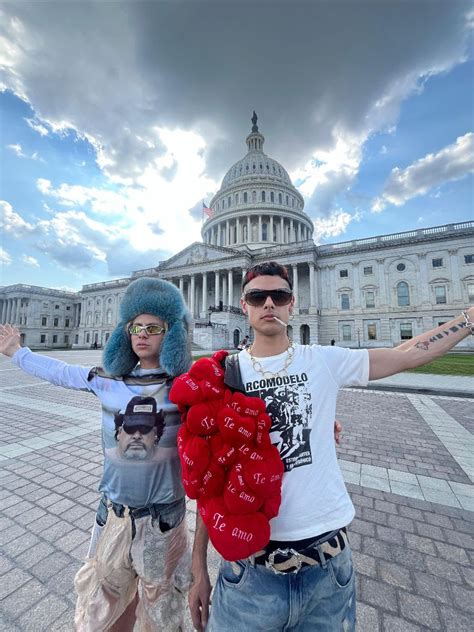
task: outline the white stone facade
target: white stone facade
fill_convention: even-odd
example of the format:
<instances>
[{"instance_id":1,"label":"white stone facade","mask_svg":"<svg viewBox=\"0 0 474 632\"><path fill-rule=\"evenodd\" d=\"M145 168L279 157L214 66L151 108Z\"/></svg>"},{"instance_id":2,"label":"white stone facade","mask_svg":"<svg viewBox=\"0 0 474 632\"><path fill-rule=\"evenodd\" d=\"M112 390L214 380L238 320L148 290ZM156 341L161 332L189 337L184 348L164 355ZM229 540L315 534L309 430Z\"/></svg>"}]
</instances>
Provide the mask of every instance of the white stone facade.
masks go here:
<instances>
[{"instance_id":1,"label":"white stone facade","mask_svg":"<svg viewBox=\"0 0 474 632\"><path fill-rule=\"evenodd\" d=\"M474 302L474 222L459 223L316 247L312 239L313 224L303 210L304 200L281 165L263 153L264 139L254 122L251 134L246 139L248 151L245 157L230 168L211 203L212 215L204 224L202 230L203 243L195 243L155 267L134 272L130 278L85 285L78 294L21 285L0 288L0 322L15 322L21 328L24 344L34 348L104 345L118 320L118 306L129 281L141 276L156 276L173 282L182 291L194 320L193 341L203 349L232 348L246 334L251 333L239 306L242 278L248 268L259 262L274 260L287 266L293 279L296 307L288 334L299 342L329 344L333 339L337 345L351 347L393 346L458 315L463 308ZM459 348L474 349L474 336L460 343Z\"/></svg>"}]
</instances>

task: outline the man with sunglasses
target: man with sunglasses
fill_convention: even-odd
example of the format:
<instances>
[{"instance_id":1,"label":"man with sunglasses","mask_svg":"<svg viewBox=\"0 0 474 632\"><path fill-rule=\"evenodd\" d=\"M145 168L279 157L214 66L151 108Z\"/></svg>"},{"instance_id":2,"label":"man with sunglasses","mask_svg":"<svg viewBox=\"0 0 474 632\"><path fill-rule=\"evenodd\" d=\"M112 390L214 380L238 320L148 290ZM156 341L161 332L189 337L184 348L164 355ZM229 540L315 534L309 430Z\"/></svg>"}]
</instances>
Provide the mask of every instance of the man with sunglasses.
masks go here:
<instances>
[{"instance_id":1,"label":"man with sunglasses","mask_svg":"<svg viewBox=\"0 0 474 632\"><path fill-rule=\"evenodd\" d=\"M14 364L30 374L66 388L89 391L98 397L102 406L102 444L104 455L104 467L99 489L102 495L94 523L88 555L75 580L77 599L75 623L79 632L132 631L135 620L141 630L178 632L184 628L185 597L190 581L190 552L185 521L185 499L175 437L182 421L175 405L170 402L168 395L172 379L189 368L191 361L188 339L188 313L181 294L173 284L158 279L142 278L129 284L120 306L120 321L108 341L103 355L104 369L73 366L20 347L20 332L10 325L0 326L0 352L12 358Z\"/></svg>"},{"instance_id":2,"label":"man with sunglasses","mask_svg":"<svg viewBox=\"0 0 474 632\"><path fill-rule=\"evenodd\" d=\"M247 271L243 280L241 304L254 333L254 343L248 348L226 359L225 383L232 389L263 398L272 419L270 434L273 443L278 447L284 466L280 512L271 522L271 538L266 548L250 558L234 562L222 562L213 595L207 631L255 630L312 632L355 631L355 579L347 533L347 527L355 513L338 465L333 435L333 426L338 390L344 386L359 385L424 364L445 353L470 333L474 335L474 307L453 320L394 349L352 350L335 346L299 345L289 340L287 332L295 301L287 269L275 262L259 264ZM202 597L210 587L206 566L207 534L202 521L198 518L192 564L194 582L188 599L196 629L203 629L207 620L207 603Z\"/></svg>"}]
</instances>

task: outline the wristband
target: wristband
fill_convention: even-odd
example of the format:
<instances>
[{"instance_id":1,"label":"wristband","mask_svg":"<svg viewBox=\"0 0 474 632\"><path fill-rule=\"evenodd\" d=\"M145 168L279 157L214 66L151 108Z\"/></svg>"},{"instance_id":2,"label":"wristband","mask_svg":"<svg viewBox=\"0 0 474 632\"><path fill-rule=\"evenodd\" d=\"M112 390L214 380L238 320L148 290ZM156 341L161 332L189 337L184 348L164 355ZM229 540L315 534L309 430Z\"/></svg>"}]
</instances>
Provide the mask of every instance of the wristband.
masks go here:
<instances>
[{"instance_id":1,"label":"wristband","mask_svg":"<svg viewBox=\"0 0 474 632\"><path fill-rule=\"evenodd\" d=\"M462 311L461 313L464 318L465 322L465 325L469 330L472 336L473 334L474 336L474 324L470 319L468 314L467 311Z\"/></svg>"}]
</instances>

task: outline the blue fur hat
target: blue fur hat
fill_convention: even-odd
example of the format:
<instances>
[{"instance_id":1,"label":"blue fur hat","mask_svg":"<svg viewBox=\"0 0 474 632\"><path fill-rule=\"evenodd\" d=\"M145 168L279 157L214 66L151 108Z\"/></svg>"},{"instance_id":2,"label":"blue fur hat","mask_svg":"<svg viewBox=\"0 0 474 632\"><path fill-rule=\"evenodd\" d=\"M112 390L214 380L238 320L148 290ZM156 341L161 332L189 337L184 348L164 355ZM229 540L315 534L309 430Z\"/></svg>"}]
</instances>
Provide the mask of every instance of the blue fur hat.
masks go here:
<instances>
[{"instance_id":1,"label":"blue fur hat","mask_svg":"<svg viewBox=\"0 0 474 632\"><path fill-rule=\"evenodd\" d=\"M121 376L129 374L138 363L138 358L132 349L127 324L140 314L150 314L158 317L164 321L168 327L160 349L159 364L170 376L176 376L188 370L191 363L191 354L188 333L190 318L181 293L173 284L167 281L155 278L142 277L132 282L127 288L119 309L120 321L107 342L103 355L103 365L108 374L114 376Z\"/></svg>"}]
</instances>

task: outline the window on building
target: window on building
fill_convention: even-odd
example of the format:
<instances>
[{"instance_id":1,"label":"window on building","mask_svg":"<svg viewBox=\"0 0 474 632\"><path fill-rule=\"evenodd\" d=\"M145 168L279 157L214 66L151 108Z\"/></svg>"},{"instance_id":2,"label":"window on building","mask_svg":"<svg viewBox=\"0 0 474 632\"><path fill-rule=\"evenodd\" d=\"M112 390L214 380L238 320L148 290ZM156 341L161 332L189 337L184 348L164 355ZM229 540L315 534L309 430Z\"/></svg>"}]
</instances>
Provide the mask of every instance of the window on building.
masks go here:
<instances>
[{"instance_id":1,"label":"window on building","mask_svg":"<svg viewBox=\"0 0 474 632\"><path fill-rule=\"evenodd\" d=\"M341 309L350 309L350 307L349 294L345 293L342 293L341 296Z\"/></svg>"},{"instance_id":2,"label":"window on building","mask_svg":"<svg viewBox=\"0 0 474 632\"><path fill-rule=\"evenodd\" d=\"M365 293L366 303L366 307L369 308L374 308L375 306L375 295L373 291L368 291Z\"/></svg>"},{"instance_id":3,"label":"window on building","mask_svg":"<svg viewBox=\"0 0 474 632\"><path fill-rule=\"evenodd\" d=\"M465 264L470 264L474 263L474 254L467 254L469 255L464 255L464 260Z\"/></svg>"},{"instance_id":4,"label":"window on building","mask_svg":"<svg viewBox=\"0 0 474 632\"><path fill-rule=\"evenodd\" d=\"M106 313L106 324L112 324L112 310L108 309Z\"/></svg>"},{"instance_id":5,"label":"window on building","mask_svg":"<svg viewBox=\"0 0 474 632\"><path fill-rule=\"evenodd\" d=\"M58 340L58 336L57 335L53 335L53 345L55 342L56 344Z\"/></svg>"},{"instance_id":6,"label":"window on building","mask_svg":"<svg viewBox=\"0 0 474 632\"><path fill-rule=\"evenodd\" d=\"M95 324L99 324L100 320L100 314L101 313L97 312L95 314Z\"/></svg>"},{"instance_id":7,"label":"window on building","mask_svg":"<svg viewBox=\"0 0 474 632\"><path fill-rule=\"evenodd\" d=\"M289 203L289 197L290 196L286 195L286 204L288 207Z\"/></svg>"},{"instance_id":8,"label":"window on building","mask_svg":"<svg viewBox=\"0 0 474 632\"><path fill-rule=\"evenodd\" d=\"M474 284L468 284L467 288L468 290L468 298L470 302L474 301Z\"/></svg>"},{"instance_id":9,"label":"window on building","mask_svg":"<svg viewBox=\"0 0 474 632\"><path fill-rule=\"evenodd\" d=\"M261 191L261 202L265 202L266 200L266 193L265 191Z\"/></svg>"},{"instance_id":10,"label":"window on building","mask_svg":"<svg viewBox=\"0 0 474 632\"><path fill-rule=\"evenodd\" d=\"M282 204L282 195L280 192L278 195L278 203L281 204Z\"/></svg>"},{"instance_id":11,"label":"window on building","mask_svg":"<svg viewBox=\"0 0 474 632\"><path fill-rule=\"evenodd\" d=\"M43 308L48 308L49 304L48 302L43 302Z\"/></svg>"},{"instance_id":12,"label":"window on building","mask_svg":"<svg viewBox=\"0 0 474 632\"><path fill-rule=\"evenodd\" d=\"M400 336L401 340L407 340L412 338L413 337L412 330L412 324L410 323L401 323L400 326Z\"/></svg>"},{"instance_id":13,"label":"window on building","mask_svg":"<svg viewBox=\"0 0 474 632\"><path fill-rule=\"evenodd\" d=\"M46 335L42 334L40 337L40 343L45 343L46 341Z\"/></svg>"},{"instance_id":14,"label":"window on building","mask_svg":"<svg viewBox=\"0 0 474 632\"><path fill-rule=\"evenodd\" d=\"M86 315L86 325L91 325L92 321L92 315L89 311Z\"/></svg>"},{"instance_id":15,"label":"window on building","mask_svg":"<svg viewBox=\"0 0 474 632\"><path fill-rule=\"evenodd\" d=\"M74 340L76 345L77 343L78 345L79 338L78 334L76 334Z\"/></svg>"},{"instance_id":16,"label":"window on building","mask_svg":"<svg viewBox=\"0 0 474 632\"><path fill-rule=\"evenodd\" d=\"M435 300L436 304L443 304L447 302L446 299L446 287L444 286L435 286L434 290L435 294Z\"/></svg>"},{"instance_id":17,"label":"window on building","mask_svg":"<svg viewBox=\"0 0 474 632\"><path fill-rule=\"evenodd\" d=\"M105 342L107 342L110 336L110 334L108 331L105 335Z\"/></svg>"},{"instance_id":18,"label":"window on building","mask_svg":"<svg viewBox=\"0 0 474 632\"><path fill-rule=\"evenodd\" d=\"M267 227L267 223L262 223L262 241L267 241L268 239Z\"/></svg>"},{"instance_id":19,"label":"window on building","mask_svg":"<svg viewBox=\"0 0 474 632\"><path fill-rule=\"evenodd\" d=\"M71 319L67 318L65 320L65 326L66 328L70 326L70 320Z\"/></svg>"},{"instance_id":20,"label":"window on building","mask_svg":"<svg viewBox=\"0 0 474 632\"><path fill-rule=\"evenodd\" d=\"M59 304L55 304L55 308L56 310L60 308L60 305Z\"/></svg>"},{"instance_id":21,"label":"window on building","mask_svg":"<svg viewBox=\"0 0 474 632\"><path fill-rule=\"evenodd\" d=\"M398 306L406 306L410 305L409 292L409 288L407 283L403 281L397 284L397 302Z\"/></svg>"},{"instance_id":22,"label":"window on building","mask_svg":"<svg viewBox=\"0 0 474 632\"><path fill-rule=\"evenodd\" d=\"M252 191L252 202L256 202L257 196L257 195L256 191Z\"/></svg>"},{"instance_id":23,"label":"window on building","mask_svg":"<svg viewBox=\"0 0 474 632\"><path fill-rule=\"evenodd\" d=\"M274 200L274 193L272 190L270 193L270 200L273 204Z\"/></svg>"},{"instance_id":24,"label":"window on building","mask_svg":"<svg viewBox=\"0 0 474 632\"><path fill-rule=\"evenodd\" d=\"M227 202L228 204L229 209L231 206L231 196L228 196Z\"/></svg>"},{"instance_id":25,"label":"window on building","mask_svg":"<svg viewBox=\"0 0 474 632\"><path fill-rule=\"evenodd\" d=\"M86 336L86 343L90 343L90 333L87 333Z\"/></svg>"},{"instance_id":26,"label":"window on building","mask_svg":"<svg viewBox=\"0 0 474 632\"><path fill-rule=\"evenodd\" d=\"M363 268L363 274L366 276L372 275L373 274L373 270L372 266L368 266Z\"/></svg>"},{"instance_id":27,"label":"window on building","mask_svg":"<svg viewBox=\"0 0 474 632\"><path fill-rule=\"evenodd\" d=\"M69 337L70 336L66 335L64 337L64 342L67 346L69 343Z\"/></svg>"},{"instance_id":28,"label":"window on building","mask_svg":"<svg viewBox=\"0 0 474 632\"><path fill-rule=\"evenodd\" d=\"M351 332L351 325L347 324L343 324L342 327L342 337L343 341L349 341L352 339Z\"/></svg>"},{"instance_id":29,"label":"window on building","mask_svg":"<svg viewBox=\"0 0 474 632\"><path fill-rule=\"evenodd\" d=\"M43 327L47 326L47 317L42 317L42 319L41 323Z\"/></svg>"},{"instance_id":30,"label":"window on building","mask_svg":"<svg viewBox=\"0 0 474 632\"><path fill-rule=\"evenodd\" d=\"M433 259L432 260L432 267L434 268L443 266L443 259L441 258L435 258Z\"/></svg>"},{"instance_id":31,"label":"window on building","mask_svg":"<svg viewBox=\"0 0 474 632\"><path fill-rule=\"evenodd\" d=\"M71 306L66 306L66 311L70 311L71 310Z\"/></svg>"},{"instance_id":32,"label":"window on building","mask_svg":"<svg viewBox=\"0 0 474 632\"><path fill-rule=\"evenodd\" d=\"M53 321L53 326L56 327L57 327L59 323L59 319L58 318L54 318Z\"/></svg>"},{"instance_id":33,"label":"window on building","mask_svg":"<svg viewBox=\"0 0 474 632\"><path fill-rule=\"evenodd\" d=\"M341 269L339 272L341 278L346 277L348 277L348 270L346 269Z\"/></svg>"},{"instance_id":34,"label":"window on building","mask_svg":"<svg viewBox=\"0 0 474 632\"><path fill-rule=\"evenodd\" d=\"M405 270L406 268L406 267L404 263L398 263L396 267L397 271L401 272Z\"/></svg>"},{"instance_id":35,"label":"window on building","mask_svg":"<svg viewBox=\"0 0 474 632\"><path fill-rule=\"evenodd\" d=\"M244 201L244 203L247 203L248 201L248 193L246 192L245 191L243 195Z\"/></svg>"},{"instance_id":36,"label":"window on building","mask_svg":"<svg viewBox=\"0 0 474 632\"><path fill-rule=\"evenodd\" d=\"M367 334L368 340L376 340L377 338L377 330L375 322L367 325Z\"/></svg>"}]
</instances>

